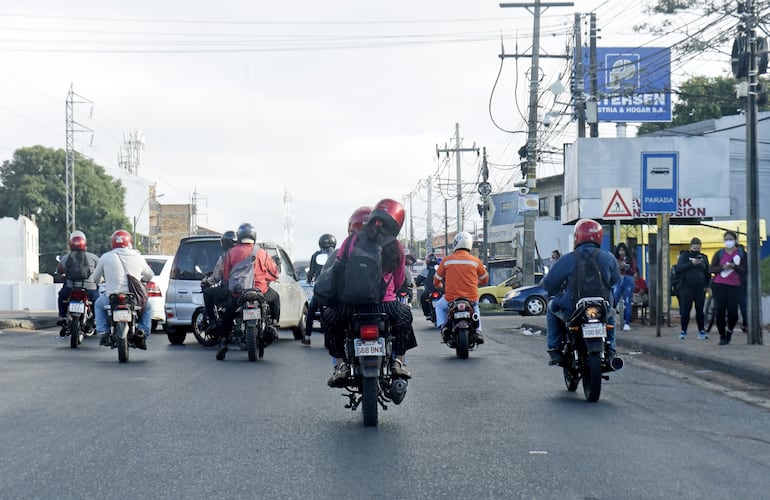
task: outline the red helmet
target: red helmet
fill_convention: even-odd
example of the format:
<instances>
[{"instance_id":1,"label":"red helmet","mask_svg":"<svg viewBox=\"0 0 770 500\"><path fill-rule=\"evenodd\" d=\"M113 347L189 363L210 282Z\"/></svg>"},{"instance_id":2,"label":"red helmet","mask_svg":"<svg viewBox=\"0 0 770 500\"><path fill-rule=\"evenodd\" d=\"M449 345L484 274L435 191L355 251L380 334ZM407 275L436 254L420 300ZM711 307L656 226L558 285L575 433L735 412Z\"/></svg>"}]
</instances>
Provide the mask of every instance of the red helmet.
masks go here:
<instances>
[{"instance_id":1,"label":"red helmet","mask_svg":"<svg viewBox=\"0 0 770 500\"><path fill-rule=\"evenodd\" d=\"M132 238L129 232L124 230L117 230L112 234L111 239L111 244L113 249L118 248L130 248L132 244Z\"/></svg>"},{"instance_id":2,"label":"red helmet","mask_svg":"<svg viewBox=\"0 0 770 500\"><path fill-rule=\"evenodd\" d=\"M352 234L353 233L362 230L363 224L367 221L371 211L371 207L362 206L355 210L349 219L348 233Z\"/></svg>"},{"instance_id":3,"label":"red helmet","mask_svg":"<svg viewBox=\"0 0 770 500\"><path fill-rule=\"evenodd\" d=\"M398 202L392 199L382 199L374 207L369 217L368 223L381 224L391 236L397 236L403 225L405 218L405 211L403 206Z\"/></svg>"},{"instance_id":4,"label":"red helmet","mask_svg":"<svg viewBox=\"0 0 770 500\"><path fill-rule=\"evenodd\" d=\"M74 231L70 236L69 244L70 246L70 250L78 250L85 251L87 246L87 241L85 235L82 231Z\"/></svg>"},{"instance_id":5,"label":"red helmet","mask_svg":"<svg viewBox=\"0 0 770 500\"><path fill-rule=\"evenodd\" d=\"M603 238L603 227L597 221L590 219L580 219L575 226L574 239L574 247L582 243L592 242L598 245L601 245Z\"/></svg>"}]
</instances>

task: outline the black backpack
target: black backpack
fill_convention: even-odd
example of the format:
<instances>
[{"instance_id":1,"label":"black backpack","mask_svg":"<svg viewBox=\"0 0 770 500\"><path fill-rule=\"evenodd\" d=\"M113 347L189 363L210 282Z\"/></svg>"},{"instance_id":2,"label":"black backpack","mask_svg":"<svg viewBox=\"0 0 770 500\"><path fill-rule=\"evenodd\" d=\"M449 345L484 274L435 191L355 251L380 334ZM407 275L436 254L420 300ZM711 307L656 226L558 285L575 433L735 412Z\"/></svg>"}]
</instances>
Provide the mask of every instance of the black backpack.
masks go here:
<instances>
[{"instance_id":1,"label":"black backpack","mask_svg":"<svg viewBox=\"0 0 770 500\"><path fill-rule=\"evenodd\" d=\"M70 253L67 259L65 270L66 279L73 281L83 281L89 278L91 271L86 255L84 251L75 250Z\"/></svg>"},{"instance_id":2,"label":"black backpack","mask_svg":"<svg viewBox=\"0 0 770 500\"><path fill-rule=\"evenodd\" d=\"M341 249L344 262L344 268L338 294L340 301L347 304L360 305L376 304L381 302L384 296L387 285L383 278L382 259L383 242L369 238L361 232L356 235L354 245L350 249L349 239L347 245Z\"/></svg>"},{"instance_id":3,"label":"black backpack","mask_svg":"<svg viewBox=\"0 0 770 500\"><path fill-rule=\"evenodd\" d=\"M573 309L579 299L587 297L602 297L609 302L611 297L611 288L606 282L598 264L598 260L599 250L594 248L590 254L582 251L576 251L575 255L577 262L570 279Z\"/></svg>"}]
</instances>

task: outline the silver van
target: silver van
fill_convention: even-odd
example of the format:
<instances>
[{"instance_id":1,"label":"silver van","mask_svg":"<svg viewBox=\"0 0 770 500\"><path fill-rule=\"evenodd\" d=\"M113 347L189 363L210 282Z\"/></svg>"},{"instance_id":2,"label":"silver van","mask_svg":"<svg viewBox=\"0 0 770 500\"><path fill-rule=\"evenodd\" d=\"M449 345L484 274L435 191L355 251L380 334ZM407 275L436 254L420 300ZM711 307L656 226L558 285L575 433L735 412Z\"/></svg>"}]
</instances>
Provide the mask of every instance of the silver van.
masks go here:
<instances>
[{"instance_id":1,"label":"silver van","mask_svg":"<svg viewBox=\"0 0 770 500\"><path fill-rule=\"evenodd\" d=\"M212 272L219 256L223 254L219 236L192 236L181 239L172 264L165 304L166 321L164 328L171 343L177 345L183 343L187 333L192 330L192 317L195 310L203 305L203 299L200 283L205 274ZM295 339L303 339L307 310L307 298L298 282L292 262L284 250L278 245L272 242L258 241L258 245L263 248L276 263L280 271L279 279L269 285L280 295L281 309L279 328L291 330Z\"/></svg>"}]
</instances>

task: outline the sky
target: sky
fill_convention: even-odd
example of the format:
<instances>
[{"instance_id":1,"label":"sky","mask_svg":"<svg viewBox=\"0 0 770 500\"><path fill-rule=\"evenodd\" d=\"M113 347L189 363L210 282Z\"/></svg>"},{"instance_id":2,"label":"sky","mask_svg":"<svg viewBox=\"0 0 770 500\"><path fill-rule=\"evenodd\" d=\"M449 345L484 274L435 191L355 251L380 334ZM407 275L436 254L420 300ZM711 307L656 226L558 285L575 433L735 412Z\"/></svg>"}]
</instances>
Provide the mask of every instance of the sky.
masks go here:
<instances>
[{"instance_id":1,"label":"sky","mask_svg":"<svg viewBox=\"0 0 770 500\"><path fill-rule=\"evenodd\" d=\"M10 159L17 148L39 144L54 148L65 148L65 99L70 86L94 105L76 105L75 120L94 133L76 133L76 149L114 173L124 133L140 129L146 138L140 175L155 181L163 203L189 203L194 191L200 198L198 224L221 232L247 221L256 226L259 237L284 243L297 261L310 258L323 232L344 238L348 216L357 208L388 197L404 202L416 238L425 238L427 217L427 177L432 176L432 227L443 227L443 198L448 198L450 231L455 225L456 167L453 155L437 157L436 148L452 147L456 122L460 124L462 148L487 147L493 192L510 191L518 180L518 149L525 143L530 59L499 59L502 43L506 54L531 52L533 15L524 8L500 8L499 2L458 0L386 1L297 0L292 2L223 0L218 2L147 1L119 2L92 1L66 2L33 0L0 6L0 88L5 98L0 105L0 160ZM541 20L541 53L564 54L572 40L573 13L596 11L602 46L668 46L682 34L659 38L634 33L632 26L643 18L635 0L577 0L574 7L548 8ZM554 113L550 127L541 129L544 149L556 151L575 138L575 125L564 112L570 96L542 92L540 115ZM481 220L476 210L480 158L472 152L462 154L461 178L465 208L465 230L476 230ZM569 73L566 60L541 59L541 90L558 81L569 88ZM691 66L678 64L675 78L729 69L729 57L717 55ZM561 156L545 153L538 168L539 177L561 173ZM614 135L614 126L603 124L601 135ZM287 219L292 229L290 241L285 239Z\"/></svg>"}]
</instances>

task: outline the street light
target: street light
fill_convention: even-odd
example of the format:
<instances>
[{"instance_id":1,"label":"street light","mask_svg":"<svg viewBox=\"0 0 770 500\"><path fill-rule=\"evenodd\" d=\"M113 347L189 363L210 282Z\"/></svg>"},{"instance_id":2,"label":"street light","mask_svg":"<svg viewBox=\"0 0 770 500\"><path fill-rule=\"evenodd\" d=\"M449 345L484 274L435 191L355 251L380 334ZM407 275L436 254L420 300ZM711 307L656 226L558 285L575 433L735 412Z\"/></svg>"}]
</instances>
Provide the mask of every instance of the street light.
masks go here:
<instances>
[{"instance_id":1,"label":"street light","mask_svg":"<svg viewBox=\"0 0 770 500\"><path fill-rule=\"evenodd\" d=\"M137 234L136 230L137 222L141 215L148 201L153 198L153 196L148 196L143 202L137 215L133 219L133 238L136 246L137 238ZM164 194L158 194L154 196L154 199L157 199L164 196Z\"/></svg>"}]
</instances>

